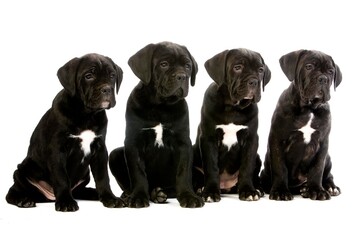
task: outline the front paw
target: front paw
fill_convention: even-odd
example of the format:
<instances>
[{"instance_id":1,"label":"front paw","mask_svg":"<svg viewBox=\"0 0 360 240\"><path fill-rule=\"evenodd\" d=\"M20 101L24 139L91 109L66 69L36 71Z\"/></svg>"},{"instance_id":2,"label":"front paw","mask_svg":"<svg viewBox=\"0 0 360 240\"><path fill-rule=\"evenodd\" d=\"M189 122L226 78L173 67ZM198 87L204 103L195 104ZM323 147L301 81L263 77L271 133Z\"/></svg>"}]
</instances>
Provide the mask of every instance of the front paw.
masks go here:
<instances>
[{"instance_id":1,"label":"front paw","mask_svg":"<svg viewBox=\"0 0 360 240\"><path fill-rule=\"evenodd\" d=\"M203 191L202 193L202 197L203 201L208 202L219 202L221 200L221 196L219 192L209 192Z\"/></svg>"},{"instance_id":2,"label":"front paw","mask_svg":"<svg viewBox=\"0 0 360 240\"><path fill-rule=\"evenodd\" d=\"M148 207L149 205L149 197L144 193L137 193L135 194L131 194L126 197L126 205L131 208L141 208Z\"/></svg>"},{"instance_id":3,"label":"front paw","mask_svg":"<svg viewBox=\"0 0 360 240\"><path fill-rule=\"evenodd\" d=\"M239 199L245 201L255 201L259 200L263 195L264 197L264 193L263 191L258 189L253 189L255 190L239 190Z\"/></svg>"},{"instance_id":4,"label":"front paw","mask_svg":"<svg viewBox=\"0 0 360 240\"><path fill-rule=\"evenodd\" d=\"M122 208L126 206L125 202L120 198L112 197L106 197L108 198L103 198L101 201L105 207L110 208Z\"/></svg>"},{"instance_id":5,"label":"front paw","mask_svg":"<svg viewBox=\"0 0 360 240\"><path fill-rule=\"evenodd\" d=\"M186 193L179 194L179 195L177 198L179 202L181 207L188 208L197 208L202 207L204 206L204 202L202 198L195 194L190 192L186 192Z\"/></svg>"},{"instance_id":6,"label":"front paw","mask_svg":"<svg viewBox=\"0 0 360 240\"><path fill-rule=\"evenodd\" d=\"M273 189L270 191L269 198L269 199L274 200L279 200L286 201L293 200L294 197L288 189Z\"/></svg>"},{"instance_id":7,"label":"front paw","mask_svg":"<svg viewBox=\"0 0 360 240\"><path fill-rule=\"evenodd\" d=\"M317 187L305 187L300 190L300 192L301 196L305 198L309 198L313 200L328 200L332 197L331 196L329 192L321 188Z\"/></svg>"},{"instance_id":8,"label":"front paw","mask_svg":"<svg viewBox=\"0 0 360 240\"><path fill-rule=\"evenodd\" d=\"M64 200L58 201L58 199L55 203L55 209L56 211L67 212L74 212L78 210L79 208L77 202L73 199L67 199L69 200Z\"/></svg>"},{"instance_id":9,"label":"front paw","mask_svg":"<svg viewBox=\"0 0 360 240\"><path fill-rule=\"evenodd\" d=\"M212 187L205 187L201 194L203 201L208 202L219 202L221 199L220 189L218 187L214 186Z\"/></svg>"}]
</instances>

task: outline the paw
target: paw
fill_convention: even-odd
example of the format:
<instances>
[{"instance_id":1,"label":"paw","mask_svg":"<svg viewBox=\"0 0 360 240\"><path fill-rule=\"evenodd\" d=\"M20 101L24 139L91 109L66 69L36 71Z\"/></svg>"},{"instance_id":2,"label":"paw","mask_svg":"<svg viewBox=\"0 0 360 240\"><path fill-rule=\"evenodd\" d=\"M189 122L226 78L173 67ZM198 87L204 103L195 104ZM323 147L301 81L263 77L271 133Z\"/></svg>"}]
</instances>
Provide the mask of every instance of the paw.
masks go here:
<instances>
[{"instance_id":1,"label":"paw","mask_svg":"<svg viewBox=\"0 0 360 240\"><path fill-rule=\"evenodd\" d=\"M271 190L269 195L269 199L274 200L279 200L286 201L293 200L294 197L293 196L289 190Z\"/></svg>"},{"instance_id":2,"label":"paw","mask_svg":"<svg viewBox=\"0 0 360 240\"><path fill-rule=\"evenodd\" d=\"M255 191L239 191L239 199L245 201L255 201L259 200L263 195L264 197L264 192L258 189L253 190Z\"/></svg>"},{"instance_id":3,"label":"paw","mask_svg":"<svg viewBox=\"0 0 360 240\"><path fill-rule=\"evenodd\" d=\"M27 208L36 207L36 202L27 197L23 197L21 198L14 199L6 198L6 199L9 204L12 204L18 207L23 208Z\"/></svg>"},{"instance_id":4,"label":"paw","mask_svg":"<svg viewBox=\"0 0 360 240\"><path fill-rule=\"evenodd\" d=\"M330 187L326 190L330 193L331 196L337 196L341 194L341 191L339 187L335 186L336 187Z\"/></svg>"},{"instance_id":5,"label":"paw","mask_svg":"<svg viewBox=\"0 0 360 240\"><path fill-rule=\"evenodd\" d=\"M126 206L125 202L120 198L112 197L110 199L110 197L106 199L102 199L101 201L105 207L110 208L122 208Z\"/></svg>"},{"instance_id":6,"label":"paw","mask_svg":"<svg viewBox=\"0 0 360 240\"><path fill-rule=\"evenodd\" d=\"M154 189L153 189L150 195L150 199L155 203L165 203L167 200L167 195L163 190L162 188L158 187Z\"/></svg>"},{"instance_id":7,"label":"paw","mask_svg":"<svg viewBox=\"0 0 360 240\"><path fill-rule=\"evenodd\" d=\"M55 204L55 209L56 211L67 212L74 212L78 210L79 208L77 202L75 200L71 199L72 200L62 201L56 201Z\"/></svg>"},{"instance_id":8,"label":"paw","mask_svg":"<svg viewBox=\"0 0 360 240\"><path fill-rule=\"evenodd\" d=\"M181 207L188 208L197 208L202 207L204 206L204 202L202 198L195 194L193 193L188 192L180 194L179 195L177 198L179 202Z\"/></svg>"},{"instance_id":9,"label":"paw","mask_svg":"<svg viewBox=\"0 0 360 240\"><path fill-rule=\"evenodd\" d=\"M139 193L135 194L128 195L126 199L127 203L126 203L128 207L133 208L142 208L147 207L151 204L149 204L149 200L148 196L144 193Z\"/></svg>"},{"instance_id":10,"label":"paw","mask_svg":"<svg viewBox=\"0 0 360 240\"><path fill-rule=\"evenodd\" d=\"M309 198L313 200L329 200L331 197L330 193L327 191L321 188L315 187L305 187L300 190L300 192L301 196L305 198Z\"/></svg>"},{"instance_id":11,"label":"paw","mask_svg":"<svg viewBox=\"0 0 360 240\"><path fill-rule=\"evenodd\" d=\"M201 196L202 196L203 201L208 202L219 202L221 199L221 193L219 187L218 188L216 184L216 186L206 187L204 189Z\"/></svg>"},{"instance_id":12,"label":"paw","mask_svg":"<svg viewBox=\"0 0 360 240\"><path fill-rule=\"evenodd\" d=\"M202 196L203 201L208 202L219 202L221 199L220 193L214 193L206 192L204 191L201 196Z\"/></svg>"}]
</instances>

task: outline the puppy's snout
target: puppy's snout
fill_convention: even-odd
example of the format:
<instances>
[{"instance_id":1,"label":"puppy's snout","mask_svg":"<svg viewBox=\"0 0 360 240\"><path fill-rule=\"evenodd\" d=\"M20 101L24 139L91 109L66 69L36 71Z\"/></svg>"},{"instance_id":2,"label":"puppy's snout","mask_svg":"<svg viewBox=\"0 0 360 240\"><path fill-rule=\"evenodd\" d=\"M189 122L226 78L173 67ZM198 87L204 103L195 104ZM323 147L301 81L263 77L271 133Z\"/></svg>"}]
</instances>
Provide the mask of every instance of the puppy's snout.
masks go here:
<instances>
[{"instance_id":1,"label":"puppy's snout","mask_svg":"<svg viewBox=\"0 0 360 240\"><path fill-rule=\"evenodd\" d=\"M256 79L251 79L248 81L248 85L251 87L256 87L258 84L258 80Z\"/></svg>"},{"instance_id":2,"label":"puppy's snout","mask_svg":"<svg viewBox=\"0 0 360 240\"><path fill-rule=\"evenodd\" d=\"M186 74L184 73L179 73L175 75L175 79L179 81L185 81L186 79Z\"/></svg>"},{"instance_id":3,"label":"puppy's snout","mask_svg":"<svg viewBox=\"0 0 360 240\"><path fill-rule=\"evenodd\" d=\"M322 75L318 77L318 82L321 84L327 84L328 80L328 78L324 75Z\"/></svg>"},{"instance_id":4,"label":"puppy's snout","mask_svg":"<svg viewBox=\"0 0 360 240\"><path fill-rule=\"evenodd\" d=\"M107 95L111 94L112 88L109 86L105 86L101 88L101 93Z\"/></svg>"}]
</instances>

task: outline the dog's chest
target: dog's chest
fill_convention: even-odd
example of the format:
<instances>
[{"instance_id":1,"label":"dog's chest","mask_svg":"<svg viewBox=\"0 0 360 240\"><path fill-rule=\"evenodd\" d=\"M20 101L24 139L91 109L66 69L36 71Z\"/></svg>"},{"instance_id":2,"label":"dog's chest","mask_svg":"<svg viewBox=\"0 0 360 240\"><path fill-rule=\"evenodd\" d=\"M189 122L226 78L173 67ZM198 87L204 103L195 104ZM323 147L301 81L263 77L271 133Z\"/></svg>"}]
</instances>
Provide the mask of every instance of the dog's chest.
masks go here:
<instances>
[{"instance_id":1,"label":"dog's chest","mask_svg":"<svg viewBox=\"0 0 360 240\"><path fill-rule=\"evenodd\" d=\"M143 130L148 130L153 131L153 132L155 135L154 142L154 146L157 147L164 147L163 136L164 127L163 126L160 122L159 124L153 127L149 128L143 128Z\"/></svg>"},{"instance_id":2,"label":"dog's chest","mask_svg":"<svg viewBox=\"0 0 360 240\"><path fill-rule=\"evenodd\" d=\"M313 113L310 113L309 115L309 119L306 123L305 125L298 129L298 131L302 132L303 136L304 143L308 144L311 140L311 138L312 134L317 130L315 129L311 126L314 119L314 117Z\"/></svg>"},{"instance_id":3,"label":"dog's chest","mask_svg":"<svg viewBox=\"0 0 360 240\"><path fill-rule=\"evenodd\" d=\"M70 135L71 138L75 138L80 140L80 147L84 154L84 157L90 154L91 152L91 144L98 136L91 130L84 130L86 131L82 131L79 135Z\"/></svg>"},{"instance_id":4,"label":"dog's chest","mask_svg":"<svg viewBox=\"0 0 360 240\"><path fill-rule=\"evenodd\" d=\"M216 129L221 129L223 133L222 144L228 148L228 151L235 145L239 142L238 141L237 135L238 131L245 129L249 128L248 127L244 125L237 125L233 123L229 123L231 124L226 124L216 125Z\"/></svg>"}]
</instances>

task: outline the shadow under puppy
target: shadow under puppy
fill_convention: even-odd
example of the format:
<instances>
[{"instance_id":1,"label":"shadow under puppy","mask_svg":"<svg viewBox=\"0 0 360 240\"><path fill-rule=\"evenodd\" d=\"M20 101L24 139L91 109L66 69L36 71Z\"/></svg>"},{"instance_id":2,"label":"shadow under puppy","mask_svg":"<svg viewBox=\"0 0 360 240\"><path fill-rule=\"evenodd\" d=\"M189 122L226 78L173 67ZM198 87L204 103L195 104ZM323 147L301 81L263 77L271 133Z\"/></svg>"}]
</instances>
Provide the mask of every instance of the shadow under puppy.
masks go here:
<instances>
[{"instance_id":1,"label":"shadow under puppy","mask_svg":"<svg viewBox=\"0 0 360 240\"><path fill-rule=\"evenodd\" d=\"M290 85L281 95L273 115L268 140L268 147L264 163L264 168L260 175L263 188L269 194L269 198L275 200L293 200L293 194L300 194L304 197L316 200L325 200L340 194L340 189L334 183L332 174L330 173L332 165L328 150L331 121L330 107L328 102L330 98L330 87L334 82L334 89L342 82L342 75L339 68L334 62L331 56L318 51L299 50L288 53L280 58L280 65L287 78L291 81Z\"/></svg>"},{"instance_id":2,"label":"shadow under puppy","mask_svg":"<svg viewBox=\"0 0 360 240\"><path fill-rule=\"evenodd\" d=\"M105 141L107 126L107 118L105 110L114 107L116 103L114 89L118 92L123 76L122 70L110 58L97 54L87 54L80 58L74 58L59 69L57 75L64 89L60 91L54 99L51 107L43 116L32 134L26 158L18 166L14 173L14 183L5 197L8 203L24 208L35 207L37 202L55 201L55 210L60 211L75 211L79 209L76 199L93 200L99 200L107 207L124 207L124 202L114 196L110 188L107 166L108 162L108 154ZM90 180L90 167L96 185L96 189L86 187Z\"/></svg>"},{"instance_id":3,"label":"shadow under puppy","mask_svg":"<svg viewBox=\"0 0 360 240\"><path fill-rule=\"evenodd\" d=\"M109 164L112 173L123 191L122 198L126 200L128 207L139 208L149 206L149 200L158 203L165 202L168 197L176 197L182 207L201 207L205 204L200 197L195 194L191 184L192 154L192 145L189 134L189 119L188 106L185 98L188 94L190 78L192 87L195 83L195 78L198 68L196 62L185 46L169 42L160 43L147 45L130 58L128 62L135 75L141 80L131 93L128 99L126 111L126 134L124 146L113 150L110 154Z\"/></svg>"},{"instance_id":4,"label":"shadow under puppy","mask_svg":"<svg viewBox=\"0 0 360 240\"><path fill-rule=\"evenodd\" d=\"M208 202L217 202L221 200L220 193L238 193L241 200L257 200L264 195L260 187L259 174L262 163L257 153L258 147L258 108L257 104L261 97L261 83L264 88L271 78L271 73L260 54L249 49L239 48L240 49L225 50L206 61L205 67L209 75L215 82L210 85L205 93L201 113L201 118L194 147L194 166L193 183L196 190L203 188L202 193L203 199Z\"/></svg>"}]
</instances>

